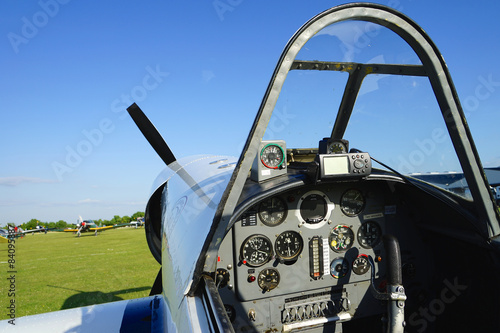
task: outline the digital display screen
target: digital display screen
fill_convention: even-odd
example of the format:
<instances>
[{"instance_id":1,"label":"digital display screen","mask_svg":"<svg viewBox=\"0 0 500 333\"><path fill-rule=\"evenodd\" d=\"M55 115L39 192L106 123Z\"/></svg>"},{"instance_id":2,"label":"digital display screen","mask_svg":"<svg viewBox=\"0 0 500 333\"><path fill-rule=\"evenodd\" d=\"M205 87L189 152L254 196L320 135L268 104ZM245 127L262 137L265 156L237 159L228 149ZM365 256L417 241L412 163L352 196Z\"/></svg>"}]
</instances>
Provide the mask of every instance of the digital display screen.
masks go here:
<instances>
[{"instance_id":1,"label":"digital display screen","mask_svg":"<svg viewBox=\"0 0 500 333\"><path fill-rule=\"evenodd\" d=\"M323 170L324 176L340 175L345 174L349 174L349 161L347 155L340 155L336 156L332 155L330 156L324 156L323 161Z\"/></svg>"}]
</instances>

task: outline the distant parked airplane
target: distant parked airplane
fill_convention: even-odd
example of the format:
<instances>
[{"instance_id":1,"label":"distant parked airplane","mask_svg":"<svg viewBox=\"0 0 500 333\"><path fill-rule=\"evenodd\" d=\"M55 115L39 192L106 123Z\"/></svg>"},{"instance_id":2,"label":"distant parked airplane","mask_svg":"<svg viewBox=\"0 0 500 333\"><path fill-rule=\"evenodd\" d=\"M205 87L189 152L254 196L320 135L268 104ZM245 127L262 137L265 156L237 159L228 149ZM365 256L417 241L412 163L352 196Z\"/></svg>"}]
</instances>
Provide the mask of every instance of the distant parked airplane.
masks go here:
<instances>
[{"instance_id":1,"label":"distant parked airplane","mask_svg":"<svg viewBox=\"0 0 500 333\"><path fill-rule=\"evenodd\" d=\"M38 225L34 228L36 229L24 230L20 227L9 227L9 230L4 229L1 229L0 236L4 236L4 237L10 236L18 237L23 235L26 234L32 233L33 234L39 232L45 232L49 229L43 226ZM4 235L3 232L5 232L5 236Z\"/></svg>"},{"instance_id":2,"label":"distant parked airplane","mask_svg":"<svg viewBox=\"0 0 500 333\"><path fill-rule=\"evenodd\" d=\"M113 226L109 226L99 227L96 224L93 220L83 220L81 216L79 216L79 220L77 223L76 227L78 228L74 229L69 228L64 230L66 232L76 232L79 238L82 232L87 232L94 231L94 235L97 236L98 231L108 230L113 228Z\"/></svg>"}]
</instances>

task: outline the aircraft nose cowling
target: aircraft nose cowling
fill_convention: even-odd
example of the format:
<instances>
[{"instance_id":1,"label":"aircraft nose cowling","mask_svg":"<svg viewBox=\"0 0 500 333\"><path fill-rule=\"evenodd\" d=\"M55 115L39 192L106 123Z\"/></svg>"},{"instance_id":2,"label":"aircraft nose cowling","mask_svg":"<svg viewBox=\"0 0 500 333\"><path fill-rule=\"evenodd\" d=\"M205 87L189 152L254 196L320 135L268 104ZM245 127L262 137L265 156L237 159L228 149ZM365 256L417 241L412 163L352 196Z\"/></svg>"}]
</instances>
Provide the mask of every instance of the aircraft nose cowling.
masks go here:
<instances>
[{"instance_id":1,"label":"aircraft nose cowling","mask_svg":"<svg viewBox=\"0 0 500 333\"><path fill-rule=\"evenodd\" d=\"M163 267L163 281L172 285L171 287L163 286L166 291L173 293L178 293L177 297L181 298L190 281L201 250L211 228L211 224L222 195L228 183L237 160L235 157L211 155L199 155L181 159L170 164L155 180L156 188L147 205L145 218L148 243L153 254Z\"/></svg>"}]
</instances>

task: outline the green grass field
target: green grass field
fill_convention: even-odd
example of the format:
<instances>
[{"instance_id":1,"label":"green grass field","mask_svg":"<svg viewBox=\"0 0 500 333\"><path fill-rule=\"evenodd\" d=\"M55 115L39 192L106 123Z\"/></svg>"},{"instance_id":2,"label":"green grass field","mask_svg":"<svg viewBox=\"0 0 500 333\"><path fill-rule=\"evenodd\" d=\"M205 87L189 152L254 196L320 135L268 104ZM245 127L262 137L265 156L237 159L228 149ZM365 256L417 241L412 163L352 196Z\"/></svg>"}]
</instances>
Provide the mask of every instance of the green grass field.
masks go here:
<instances>
[{"instance_id":1,"label":"green grass field","mask_svg":"<svg viewBox=\"0 0 500 333\"><path fill-rule=\"evenodd\" d=\"M93 233L83 233L79 239L73 233L55 232L43 233L17 238L15 242L15 272L10 274L8 244L0 242L0 292L0 319L8 319L6 307L10 304L11 299L15 299L17 317L88 305L148 296L152 285L160 267L151 254L147 245L144 228L121 228L102 232L96 237ZM13 274L15 275L15 298L9 296L10 282L8 278Z\"/></svg>"}]
</instances>

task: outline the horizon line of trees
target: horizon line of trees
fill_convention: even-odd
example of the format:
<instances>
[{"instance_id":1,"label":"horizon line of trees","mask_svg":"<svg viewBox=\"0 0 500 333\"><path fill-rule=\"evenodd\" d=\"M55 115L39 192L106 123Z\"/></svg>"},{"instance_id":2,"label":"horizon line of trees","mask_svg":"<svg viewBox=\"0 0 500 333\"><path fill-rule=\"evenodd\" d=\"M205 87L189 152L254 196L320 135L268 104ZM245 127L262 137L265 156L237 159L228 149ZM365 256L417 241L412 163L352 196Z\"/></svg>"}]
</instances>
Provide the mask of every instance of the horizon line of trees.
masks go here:
<instances>
[{"instance_id":1,"label":"horizon line of trees","mask_svg":"<svg viewBox=\"0 0 500 333\"><path fill-rule=\"evenodd\" d=\"M43 222L37 219L31 219L30 221L23 223L18 226L25 230L30 230L36 228L37 225L50 229L62 229L76 225L76 223L69 223L63 220L60 220L56 222ZM110 220L96 219L98 220L92 219L98 225L103 225L101 226L120 224L125 223L129 223L138 219L136 218L144 217L145 213L139 211L130 216L122 216L116 215ZM16 224L13 223L7 223L6 229L8 225L13 226Z\"/></svg>"}]
</instances>

